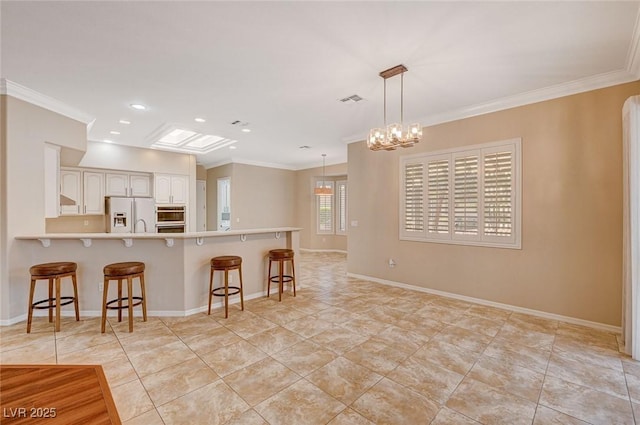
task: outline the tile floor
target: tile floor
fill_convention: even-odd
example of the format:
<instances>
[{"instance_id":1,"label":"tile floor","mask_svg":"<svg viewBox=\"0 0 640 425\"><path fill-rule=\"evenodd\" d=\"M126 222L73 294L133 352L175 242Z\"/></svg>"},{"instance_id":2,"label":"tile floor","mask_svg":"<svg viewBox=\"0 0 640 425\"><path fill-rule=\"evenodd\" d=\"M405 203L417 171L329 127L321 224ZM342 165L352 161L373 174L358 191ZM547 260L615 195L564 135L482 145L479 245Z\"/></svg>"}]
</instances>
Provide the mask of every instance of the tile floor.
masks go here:
<instances>
[{"instance_id":1,"label":"tile floor","mask_svg":"<svg viewBox=\"0 0 640 425\"><path fill-rule=\"evenodd\" d=\"M1 363L90 363L103 365L120 415L125 424L244 424L331 424L429 424L436 425L479 424L629 424L640 423L640 364L619 353L617 335L592 329L346 277L344 254L301 254L298 297L285 296L281 304L274 297L248 301L244 313L234 304L226 321L221 309L184 318L150 318L146 324L137 319L134 334L127 333L127 322L110 321L109 331L101 335L98 317L80 321L64 318L61 332L55 333L45 318L37 318L32 334L26 335L24 323L0 329Z\"/></svg>"}]
</instances>

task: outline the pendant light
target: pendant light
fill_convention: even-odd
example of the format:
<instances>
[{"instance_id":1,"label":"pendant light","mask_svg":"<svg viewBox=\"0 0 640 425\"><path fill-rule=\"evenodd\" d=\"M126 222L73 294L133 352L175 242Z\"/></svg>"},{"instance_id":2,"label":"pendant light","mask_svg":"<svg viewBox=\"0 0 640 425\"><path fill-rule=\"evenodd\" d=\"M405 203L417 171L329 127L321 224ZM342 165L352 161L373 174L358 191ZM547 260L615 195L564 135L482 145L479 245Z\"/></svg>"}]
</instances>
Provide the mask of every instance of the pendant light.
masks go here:
<instances>
[{"instance_id":1,"label":"pendant light","mask_svg":"<svg viewBox=\"0 0 640 425\"><path fill-rule=\"evenodd\" d=\"M317 195L328 195L330 196L334 194L330 185L325 185L325 164L326 154L322 154L323 160L323 170L322 183L320 187L316 187L314 190L314 194Z\"/></svg>"}]
</instances>

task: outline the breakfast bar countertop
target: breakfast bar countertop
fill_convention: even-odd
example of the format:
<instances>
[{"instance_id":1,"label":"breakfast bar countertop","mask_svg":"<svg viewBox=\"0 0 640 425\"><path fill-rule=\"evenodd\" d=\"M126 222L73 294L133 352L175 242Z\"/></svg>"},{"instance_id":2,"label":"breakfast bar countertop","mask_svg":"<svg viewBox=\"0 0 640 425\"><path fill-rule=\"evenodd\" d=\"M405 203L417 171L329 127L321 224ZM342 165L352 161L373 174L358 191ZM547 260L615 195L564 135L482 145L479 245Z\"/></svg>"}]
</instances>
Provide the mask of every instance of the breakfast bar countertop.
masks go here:
<instances>
[{"instance_id":1,"label":"breakfast bar countertop","mask_svg":"<svg viewBox=\"0 0 640 425\"><path fill-rule=\"evenodd\" d=\"M17 236L14 238L18 240L67 239L165 239L178 239L201 238L256 234L273 233L299 231L303 228L291 227L275 227L273 228L239 229L235 230L221 231L186 232L184 233L47 233L36 235L27 235Z\"/></svg>"}]
</instances>

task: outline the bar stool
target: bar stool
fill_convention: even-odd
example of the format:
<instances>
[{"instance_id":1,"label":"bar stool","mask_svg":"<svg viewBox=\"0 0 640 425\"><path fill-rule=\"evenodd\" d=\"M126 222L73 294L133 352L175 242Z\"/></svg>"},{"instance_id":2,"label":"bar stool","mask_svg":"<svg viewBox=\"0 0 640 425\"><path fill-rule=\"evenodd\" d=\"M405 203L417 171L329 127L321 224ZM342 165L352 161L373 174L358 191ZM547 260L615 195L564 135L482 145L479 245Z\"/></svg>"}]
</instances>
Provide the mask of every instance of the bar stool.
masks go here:
<instances>
[{"instance_id":1,"label":"bar stool","mask_svg":"<svg viewBox=\"0 0 640 425\"><path fill-rule=\"evenodd\" d=\"M240 294L241 308L244 312L243 292L242 273L241 264L242 266L242 258L238 256L219 256L211 259L209 294L209 302L208 313L210 316L211 312L212 296L225 296L225 318L228 318L228 299L229 295ZM213 277L215 271L224 271L224 286L213 289ZM229 286L229 271L238 269L239 277L239 286ZM234 292L229 292L230 288ZM219 292L224 291L224 293Z\"/></svg>"},{"instance_id":2,"label":"bar stool","mask_svg":"<svg viewBox=\"0 0 640 425\"><path fill-rule=\"evenodd\" d=\"M284 288L284 283L288 283L291 282L293 287L293 295L296 296L295 278L294 255L294 251L290 249L274 249L269 251L268 280L267 298L270 296L270 283L278 283L279 295L279 301L281 301ZM287 260L291 262L291 275L284 275L284 264ZM277 275L271 276L272 262L277 261L278 263L279 271Z\"/></svg>"},{"instance_id":3,"label":"bar stool","mask_svg":"<svg viewBox=\"0 0 640 425\"><path fill-rule=\"evenodd\" d=\"M77 265L75 262L51 262L32 266L29 270L31 277L28 312L27 333L30 333L33 313L33 309L49 309L49 322L52 322L52 318L53 308L56 311L55 330L60 332L60 307L74 302L76 320L80 321L79 314L78 300L77 279L76 275ZM49 285L48 298L33 303L36 281L48 279ZM61 279L65 277L71 277L73 285L74 296L60 296L60 285ZM55 280L55 298L53 295L53 284ZM48 305L40 306L44 303Z\"/></svg>"},{"instance_id":4,"label":"bar stool","mask_svg":"<svg viewBox=\"0 0 640 425\"><path fill-rule=\"evenodd\" d=\"M121 262L107 265L103 268L104 276L103 301L102 310L101 332L104 333L106 324L107 314L107 309L114 309L118 310L118 322L122 322L122 309L128 309L129 332L133 332L133 307L142 304L143 321L147 322L147 314L144 277L145 263L141 262ZM110 280L118 280L118 297L107 302L108 286ZM141 296L133 296L133 292L132 283L134 278L138 278L140 286ZM122 282L126 279L127 283L127 297L122 297ZM128 301L126 305L121 304L124 300Z\"/></svg>"}]
</instances>

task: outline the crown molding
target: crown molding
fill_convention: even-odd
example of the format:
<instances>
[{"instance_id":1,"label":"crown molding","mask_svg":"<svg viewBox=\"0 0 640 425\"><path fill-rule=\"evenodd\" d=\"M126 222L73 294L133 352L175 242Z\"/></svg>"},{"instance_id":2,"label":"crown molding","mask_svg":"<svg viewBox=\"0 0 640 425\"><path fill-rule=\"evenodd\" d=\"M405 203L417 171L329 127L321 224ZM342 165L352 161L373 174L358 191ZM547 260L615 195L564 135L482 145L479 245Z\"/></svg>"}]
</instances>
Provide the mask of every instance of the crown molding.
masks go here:
<instances>
[{"instance_id":1,"label":"crown molding","mask_svg":"<svg viewBox=\"0 0 640 425\"><path fill-rule=\"evenodd\" d=\"M431 126L513 108L581 93L635 81L640 78L637 74L628 69L624 69L601 74L556 85L501 98L487 102L457 109L425 117L419 121L424 127ZM343 139L344 143L348 144L366 140L367 135L360 133ZM634 62L634 66L640 68L640 44L637 39L633 42L636 59L628 63Z\"/></svg>"},{"instance_id":2,"label":"crown molding","mask_svg":"<svg viewBox=\"0 0 640 425\"><path fill-rule=\"evenodd\" d=\"M229 164L239 164L257 166L262 167L279 169L295 171L298 168L282 164L257 161L239 158L230 158L232 159L215 162L203 162L201 165L208 169L217 167Z\"/></svg>"},{"instance_id":3,"label":"crown molding","mask_svg":"<svg viewBox=\"0 0 640 425\"><path fill-rule=\"evenodd\" d=\"M640 9L636 17L636 21L631 41L627 55L627 64L626 68L630 73L636 77L636 79L640 79Z\"/></svg>"},{"instance_id":4,"label":"crown molding","mask_svg":"<svg viewBox=\"0 0 640 425\"><path fill-rule=\"evenodd\" d=\"M70 118L85 123L89 128L93 125L95 118L56 99L50 97L1 77L0 82L0 94L10 96Z\"/></svg>"}]
</instances>

